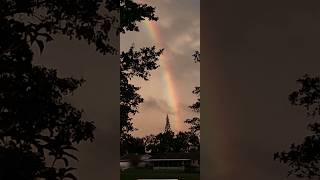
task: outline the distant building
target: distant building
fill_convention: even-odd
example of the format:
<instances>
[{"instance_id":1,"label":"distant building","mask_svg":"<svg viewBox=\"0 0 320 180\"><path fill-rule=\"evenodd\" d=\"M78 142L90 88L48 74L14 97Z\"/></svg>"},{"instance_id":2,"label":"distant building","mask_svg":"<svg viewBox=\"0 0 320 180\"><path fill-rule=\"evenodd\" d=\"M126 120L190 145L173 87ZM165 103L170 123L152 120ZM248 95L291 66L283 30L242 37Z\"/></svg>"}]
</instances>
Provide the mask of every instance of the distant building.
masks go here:
<instances>
[{"instance_id":1,"label":"distant building","mask_svg":"<svg viewBox=\"0 0 320 180\"><path fill-rule=\"evenodd\" d=\"M127 169L130 168L151 168L154 170L186 170L186 168L197 169L199 169L200 165L200 152L198 151L196 152L191 152L187 153L181 152L172 152L157 154L127 154L121 157L120 160L120 166L121 170ZM165 133L170 132L172 132L170 122L168 115L166 117L166 121L164 131Z\"/></svg>"},{"instance_id":2,"label":"distant building","mask_svg":"<svg viewBox=\"0 0 320 180\"><path fill-rule=\"evenodd\" d=\"M120 168L123 170L129 168L140 167L151 168L154 170L184 170L187 168L199 169L200 165L200 153L198 152L192 152L188 153L168 153L149 155L148 154L142 155L132 154L128 154L122 157L121 156L120 164ZM136 165L131 164L134 162Z\"/></svg>"},{"instance_id":3,"label":"distant building","mask_svg":"<svg viewBox=\"0 0 320 180\"><path fill-rule=\"evenodd\" d=\"M188 153L166 153L153 155L148 159L144 161L149 162L151 167L155 170L164 170L162 169L169 170L184 170L189 167L190 168L199 168L200 166L200 153L198 152L192 152Z\"/></svg>"}]
</instances>

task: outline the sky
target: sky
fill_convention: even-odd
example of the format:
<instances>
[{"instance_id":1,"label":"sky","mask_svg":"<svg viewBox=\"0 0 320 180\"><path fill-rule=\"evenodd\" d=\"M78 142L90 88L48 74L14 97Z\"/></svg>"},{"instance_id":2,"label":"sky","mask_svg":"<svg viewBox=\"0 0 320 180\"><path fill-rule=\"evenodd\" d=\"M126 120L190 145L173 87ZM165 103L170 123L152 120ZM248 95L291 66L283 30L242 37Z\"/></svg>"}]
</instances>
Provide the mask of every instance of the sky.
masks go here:
<instances>
[{"instance_id":1,"label":"sky","mask_svg":"<svg viewBox=\"0 0 320 180\"><path fill-rule=\"evenodd\" d=\"M120 149L119 145L120 127L120 108L119 110L120 84L119 67L119 55L107 55L103 56L95 51L95 47L89 46L85 41L71 40L62 36L56 36L53 41L47 44L43 53L39 54L38 48L35 45L35 64L57 69L60 77L67 77L84 78L86 81L83 86L76 90L72 96L66 98L76 107L83 110L85 119L94 121L96 126L95 135L95 140L91 143L84 143L78 146L79 151L77 154L80 161L74 166L78 169L74 172L81 180L102 179L119 179L119 158ZM187 107L195 101L196 97L191 93L194 87L200 84L200 65L193 62L192 55L195 50L199 50L199 30L200 14L199 10L193 12L189 10L193 7L199 8L199 4L194 1L184 1L182 6L173 1L164 1L150 1L153 3L158 3L159 7L156 14L167 19L158 21L162 39L162 45L169 46L171 50L177 50L178 52L171 51L172 57L167 65L170 67L172 80L178 97L183 100L175 101L181 112L179 123L183 125L184 118L193 117L193 114ZM162 82L163 74L162 63L158 70L153 72L149 82L142 82L137 79L134 83L142 87L140 92L145 99L140 109L141 113L134 118L135 126L140 129L138 132L142 135L145 133L156 133L162 131L164 127L166 114L169 114L173 128L178 123L175 123L175 112L172 112L168 106L170 99L166 98L164 94L167 93L163 87L167 84ZM146 30L141 26L141 32L127 35L127 43L121 39L121 47L128 47L134 42L137 48L143 45L158 45L158 42L148 38ZM120 48L120 37L114 37L111 42ZM175 11L178 7L179 11ZM162 46L158 48L166 48Z\"/></svg>"},{"instance_id":2,"label":"sky","mask_svg":"<svg viewBox=\"0 0 320 180\"><path fill-rule=\"evenodd\" d=\"M131 82L140 88L139 93L144 98L144 102L140 106L139 113L133 117L133 122L138 131L132 133L137 136L141 136L158 133L164 130L166 116L169 116L171 127L174 131L183 131L189 127L183 121L196 115L188 106L192 105L196 100L196 96L192 94L194 87L200 85L200 64L193 61L192 55L195 51L200 50L200 1L194 0L156 0L152 1L140 0L139 2L147 3L152 6L156 7L156 15L160 20L151 23L146 21L139 24L140 32L131 32L121 36L120 41L120 46L121 50L126 51L133 43L136 48L155 45L158 49L162 48L166 49L160 59L159 63L160 67L151 73L150 81L146 81L139 79L135 79Z\"/></svg>"},{"instance_id":3,"label":"sky","mask_svg":"<svg viewBox=\"0 0 320 180\"><path fill-rule=\"evenodd\" d=\"M307 121L304 111L300 108L291 106L287 95L298 87L295 80L307 73L320 76L320 1L286 0L282 1L274 0L225 0L223 1L209 1L215 5L201 4L201 97L201 180L297 180L297 178L286 178L286 166L273 161L273 153L287 149L293 141L299 144L308 133L306 129ZM88 81L70 99L74 105L85 111L85 117L93 120L97 123L96 142L81 145L79 153L78 174L80 180L103 179L119 179L119 73L115 71L119 66L119 56L102 56L95 52L94 48L89 48L85 42L71 41L60 37L48 44L42 56L37 57L38 63L57 68L61 76L82 77ZM175 1L155 0L150 2L158 6L159 24L164 46L172 47L170 52L175 58L169 62L177 93L181 109L185 108L196 99L191 93L194 86L199 85L200 80L199 65L193 63L191 55L196 48L189 42L197 42L196 37L191 41L186 37L199 27L193 27L200 18L198 1ZM140 92L146 100L141 106L140 113L134 119L135 125L139 130L140 135L162 131L164 127L169 101L164 97L165 89L162 80L162 72L161 67L153 73L149 82L134 81L142 88ZM134 42L137 48L143 45L154 45L158 43L150 38L149 32L141 28L141 32L129 34L121 38L121 48L124 49ZM186 109L180 118L186 118L190 112ZM170 119L174 120L174 114L169 114Z\"/></svg>"}]
</instances>

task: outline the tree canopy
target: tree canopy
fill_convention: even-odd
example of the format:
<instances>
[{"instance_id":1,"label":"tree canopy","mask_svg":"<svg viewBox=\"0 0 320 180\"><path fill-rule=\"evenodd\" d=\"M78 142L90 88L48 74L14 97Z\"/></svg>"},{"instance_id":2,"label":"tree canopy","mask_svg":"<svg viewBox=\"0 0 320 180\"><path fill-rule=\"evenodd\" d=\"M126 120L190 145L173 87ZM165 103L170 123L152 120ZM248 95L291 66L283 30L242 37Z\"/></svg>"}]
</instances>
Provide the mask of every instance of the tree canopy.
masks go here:
<instances>
[{"instance_id":1,"label":"tree canopy","mask_svg":"<svg viewBox=\"0 0 320 180\"><path fill-rule=\"evenodd\" d=\"M133 128L132 118L138 111L139 104L143 102L143 98L136 92L141 88L130 83L130 80L135 77L141 78L148 81L150 75L150 71L158 68L157 62L159 58L163 51L163 49L157 50L154 46L150 48L148 47L142 48L136 51L133 46L126 52L122 52L120 56L120 141L121 147L120 145L121 152L125 152L126 144L130 143L133 138L129 133L135 130L134 126Z\"/></svg>"},{"instance_id":2,"label":"tree canopy","mask_svg":"<svg viewBox=\"0 0 320 180\"><path fill-rule=\"evenodd\" d=\"M194 117L191 119L187 119L185 122L185 123L190 124L190 128L191 132L193 132L197 134L200 133L200 117ZM190 108L195 112L199 114L200 112L200 86L196 86L194 90L191 92L194 94L198 97L196 102L190 106L188 107ZM200 63L200 53L201 52L197 51L193 54L193 59L196 63Z\"/></svg>"},{"instance_id":3,"label":"tree canopy","mask_svg":"<svg viewBox=\"0 0 320 180\"><path fill-rule=\"evenodd\" d=\"M138 31L137 22L147 19L152 20L157 20L154 14L155 8L144 4L139 4L129 0L122 0L118 1L112 0L0 0L0 126L0 180L24 180L44 179L48 180L65 179L76 179L72 172L74 168L70 166L69 160L78 158L74 155L75 145L84 141L94 141L94 131L95 127L93 121L82 118L82 110L77 109L65 100L65 96L72 94L85 81L68 77L64 78L58 77L56 70L34 65L32 45L36 44L42 54L47 43L54 40L55 36L62 35L73 39L84 40L89 44L94 44L97 52L104 54L115 54L119 51L111 42L112 33L120 34L129 31ZM132 65L132 70L126 69L126 74L129 78L133 73L146 78L149 74ZM149 57L150 49L146 48L137 54L143 57ZM137 55L129 51L126 55Z\"/></svg>"},{"instance_id":4,"label":"tree canopy","mask_svg":"<svg viewBox=\"0 0 320 180\"><path fill-rule=\"evenodd\" d=\"M302 86L300 88L289 95L289 99L292 105L297 106L301 106L306 109L308 117L313 117L315 121L308 123L308 128L311 132L311 135L305 137L303 142L298 145L294 143L290 146L290 150L286 151L278 152L274 154L274 159L289 166L288 175L294 175L298 177L315 178L320 178L320 168L319 164L320 156L320 126L319 122L320 108L320 81L319 77L313 77L306 75L296 81Z\"/></svg>"},{"instance_id":5,"label":"tree canopy","mask_svg":"<svg viewBox=\"0 0 320 180\"><path fill-rule=\"evenodd\" d=\"M136 3L131 0L47 0L0 0L0 20L1 26L9 26L11 31L3 32L0 35L2 39L15 32L19 36L15 39L10 39L7 46L1 47L1 54L9 51L13 48L20 48L20 41L28 42L28 44L37 43L42 53L45 45L43 41L47 42L53 40L52 35L64 35L72 39L86 40L89 44L93 43L96 47L97 51L104 54L108 53L117 54L117 47L111 44L110 35L112 32L121 33L128 31L138 31L137 22L147 19L152 20L158 20L154 13L155 8L144 4L140 4Z\"/></svg>"},{"instance_id":6,"label":"tree canopy","mask_svg":"<svg viewBox=\"0 0 320 180\"><path fill-rule=\"evenodd\" d=\"M2 54L0 58L0 160L1 179L32 179L41 178L48 179L53 178L74 177L69 171L73 169L55 167L55 163L59 160L64 162L65 167L69 166L68 158L77 158L69 152L75 150L74 145L82 141L93 140L93 134L94 126L92 121L82 120L81 115L83 113L64 100L64 97L70 94L80 86L84 81L71 78L58 78L56 70L32 65L33 52L28 49L28 45L22 41L20 48L14 48L7 52ZM0 32L6 31L10 31L9 26L0 26ZM20 35L16 32L12 31L12 39ZM7 45L7 41L0 41L2 45ZM49 159L53 159L49 166ZM10 39L10 36L6 38Z\"/></svg>"},{"instance_id":7,"label":"tree canopy","mask_svg":"<svg viewBox=\"0 0 320 180\"><path fill-rule=\"evenodd\" d=\"M164 49L157 50L154 46L150 48L149 47L141 48L140 50L136 51L133 46L126 52L122 52L120 58L120 118L121 130L120 128L121 135L128 133L134 130L131 120L133 120L131 116L136 114L138 112L138 108L139 104L143 102L143 98L136 92L141 88L130 83L130 80L135 77L141 78L148 81L150 75L150 71L158 68L159 66L157 62Z\"/></svg>"},{"instance_id":8,"label":"tree canopy","mask_svg":"<svg viewBox=\"0 0 320 180\"><path fill-rule=\"evenodd\" d=\"M176 135L174 132L166 131L168 132L163 132L156 135L151 135L144 137L146 152L155 153L179 152L186 152L184 153L190 152L199 151L200 145L199 137L193 133L191 132L178 132Z\"/></svg>"}]
</instances>

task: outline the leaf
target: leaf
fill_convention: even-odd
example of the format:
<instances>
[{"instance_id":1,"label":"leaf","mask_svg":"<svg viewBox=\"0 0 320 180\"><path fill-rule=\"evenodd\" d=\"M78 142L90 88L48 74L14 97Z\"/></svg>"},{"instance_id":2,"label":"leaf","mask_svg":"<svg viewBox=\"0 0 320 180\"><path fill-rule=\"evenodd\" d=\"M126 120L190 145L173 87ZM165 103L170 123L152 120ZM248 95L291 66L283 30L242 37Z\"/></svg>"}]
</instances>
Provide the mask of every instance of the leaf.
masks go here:
<instances>
[{"instance_id":1,"label":"leaf","mask_svg":"<svg viewBox=\"0 0 320 180\"><path fill-rule=\"evenodd\" d=\"M64 162L65 166L69 166L69 163L67 162L69 162L67 158L63 157L61 158Z\"/></svg>"},{"instance_id":2,"label":"leaf","mask_svg":"<svg viewBox=\"0 0 320 180\"><path fill-rule=\"evenodd\" d=\"M62 149L69 150L79 151L78 150L78 149L72 146L66 146Z\"/></svg>"},{"instance_id":3,"label":"leaf","mask_svg":"<svg viewBox=\"0 0 320 180\"><path fill-rule=\"evenodd\" d=\"M77 179L73 174L69 173L65 175L64 178L68 178L73 180L77 180Z\"/></svg>"},{"instance_id":4,"label":"leaf","mask_svg":"<svg viewBox=\"0 0 320 180\"><path fill-rule=\"evenodd\" d=\"M46 38L46 42L48 42L54 40L52 37L53 36L48 35L50 34L44 33L39 33L39 35L41 35L45 37Z\"/></svg>"},{"instance_id":5,"label":"leaf","mask_svg":"<svg viewBox=\"0 0 320 180\"><path fill-rule=\"evenodd\" d=\"M72 158L73 159L78 161L78 158L75 156L69 153L65 152L63 152L63 154Z\"/></svg>"},{"instance_id":6,"label":"leaf","mask_svg":"<svg viewBox=\"0 0 320 180\"><path fill-rule=\"evenodd\" d=\"M42 54L44 48L44 44L43 41L40 40L36 40L38 46L40 50L40 54Z\"/></svg>"}]
</instances>

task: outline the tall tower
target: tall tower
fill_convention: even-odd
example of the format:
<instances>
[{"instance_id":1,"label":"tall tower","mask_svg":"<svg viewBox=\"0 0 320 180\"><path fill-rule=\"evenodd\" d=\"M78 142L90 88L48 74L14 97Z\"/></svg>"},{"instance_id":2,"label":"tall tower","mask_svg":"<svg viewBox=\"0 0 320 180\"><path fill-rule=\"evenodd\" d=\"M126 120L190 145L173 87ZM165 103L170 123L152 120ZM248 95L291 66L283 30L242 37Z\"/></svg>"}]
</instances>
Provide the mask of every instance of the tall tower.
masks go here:
<instances>
[{"instance_id":1,"label":"tall tower","mask_svg":"<svg viewBox=\"0 0 320 180\"><path fill-rule=\"evenodd\" d=\"M165 132L172 132L169 119L168 114L167 114L165 128Z\"/></svg>"}]
</instances>

